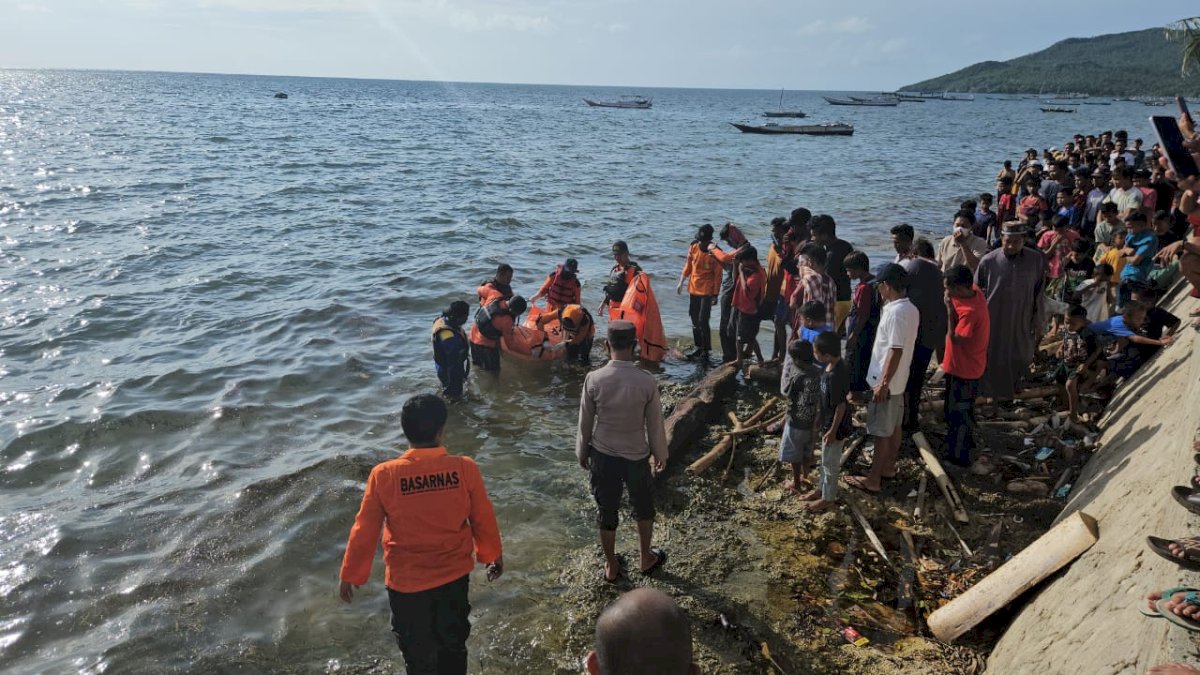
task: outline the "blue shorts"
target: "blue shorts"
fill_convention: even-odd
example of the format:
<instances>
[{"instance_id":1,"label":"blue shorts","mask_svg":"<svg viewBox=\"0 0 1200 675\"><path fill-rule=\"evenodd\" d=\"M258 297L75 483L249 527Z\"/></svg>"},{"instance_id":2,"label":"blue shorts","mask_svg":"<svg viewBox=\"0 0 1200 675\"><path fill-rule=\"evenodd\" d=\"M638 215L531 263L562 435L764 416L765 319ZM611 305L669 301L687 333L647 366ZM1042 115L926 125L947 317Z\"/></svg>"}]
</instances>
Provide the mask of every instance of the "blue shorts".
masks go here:
<instances>
[{"instance_id":1,"label":"blue shorts","mask_svg":"<svg viewBox=\"0 0 1200 675\"><path fill-rule=\"evenodd\" d=\"M792 464L801 464L811 460L813 451L812 434L812 429L801 429L793 428L790 421L784 425L781 441L779 458L781 462Z\"/></svg>"},{"instance_id":2,"label":"blue shorts","mask_svg":"<svg viewBox=\"0 0 1200 675\"><path fill-rule=\"evenodd\" d=\"M788 319L790 311L790 307L788 301L782 295L778 298L774 318L776 323L786 322Z\"/></svg>"}]
</instances>

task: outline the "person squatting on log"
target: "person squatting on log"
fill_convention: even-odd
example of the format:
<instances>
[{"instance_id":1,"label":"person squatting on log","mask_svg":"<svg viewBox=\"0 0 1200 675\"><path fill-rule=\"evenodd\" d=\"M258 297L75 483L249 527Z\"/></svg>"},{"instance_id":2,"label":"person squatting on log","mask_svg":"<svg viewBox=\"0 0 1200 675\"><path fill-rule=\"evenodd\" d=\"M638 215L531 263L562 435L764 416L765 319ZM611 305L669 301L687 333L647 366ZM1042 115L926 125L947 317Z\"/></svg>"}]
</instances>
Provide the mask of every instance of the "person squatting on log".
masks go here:
<instances>
[{"instance_id":1,"label":"person squatting on log","mask_svg":"<svg viewBox=\"0 0 1200 675\"><path fill-rule=\"evenodd\" d=\"M470 632L469 575L476 561L487 566L489 582L499 578L504 570L499 527L479 469L472 458L448 455L443 443L447 413L446 403L434 395L424 394L410 397L401 408L401 426L411 447L401 457L376 465L370 473L360 507L350 533L340 574L339 597L348 604L353 600L354 590L367 582L381 534L386 566L386 584L392 616L392 630L405 660L407 672L416 675L458 675L467 673L467 639Z\"/></svg>"},{"instance_id":2,"label":"person squatting on log","mask_svg":"<svg viewBox=\"0 0 1200 675\"><path fill-rule=\"evenodd\" d=\"M668 453L660 395L655 377L634 365L634 350L637 340L635 327L631 322L618 320L610 323L608 330L609 363L585 376L581 397L575 453L581 467L589 472L591 491L597 505L597 521L604 558L604 578L612 584L622 575L621 563L614 550L619 511L623 490L628 490L639 537L640 567L643 575L650 575L667 561L666 551L651 546L654 517L654 477L665 469Z\"/></svg>"}]
</instances>

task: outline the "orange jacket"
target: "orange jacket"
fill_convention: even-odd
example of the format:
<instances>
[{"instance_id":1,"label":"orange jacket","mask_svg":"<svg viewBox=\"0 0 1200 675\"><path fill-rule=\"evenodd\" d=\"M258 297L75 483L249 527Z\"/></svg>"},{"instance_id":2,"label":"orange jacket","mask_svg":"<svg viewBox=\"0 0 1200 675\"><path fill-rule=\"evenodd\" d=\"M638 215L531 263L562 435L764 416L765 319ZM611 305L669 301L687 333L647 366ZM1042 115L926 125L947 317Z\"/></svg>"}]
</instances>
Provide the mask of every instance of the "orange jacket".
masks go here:
<instances>
[{"instance_id":1,"label":"orange jacket","mask_svg":"<svg viewBox=\"0 0 1200 675\"><path fill-rule=\"evenodd\" d=\"M403 593L413 593L441 586L470 573L476 560L485 565L495 562L502 554L499 528L478 467L471 458L448 455L445 448L411 448L400 457L375 466L368 479L366 489L350 535L340 574L341 581L356 585L364 585L369 578L374 556L382 533L387 587Z\"/></svg>"},{"instance_id":2,"label":"orange jacket","mask_svg":"<svg viewBox=\"0 0 1200 675\"><path fill-rule=\"evenodd\" d=\"M689 250L686 263L683 272L683 276L689 277L688 289L689 295L702 296L717 296L720 290L723 267L721 261L714 255L706 251L701 251L699 243L693 243Z\"/></svg>"},{"instance_id":3,"label":"orange jacket","mask_svg":"<svg viewBox=\"0 0 1200 675\"><path fill-rule=\"evenodd\" d=\"M513 335L514 325L513 317L506 314L495 316L491 323L494 328L501 333L501 338L508 339ZM469 338L470 342L483 347L496 348L500 346L498 341L485 337L479 329L477 324L472 322Z\"/></svg>"}]
</instances>

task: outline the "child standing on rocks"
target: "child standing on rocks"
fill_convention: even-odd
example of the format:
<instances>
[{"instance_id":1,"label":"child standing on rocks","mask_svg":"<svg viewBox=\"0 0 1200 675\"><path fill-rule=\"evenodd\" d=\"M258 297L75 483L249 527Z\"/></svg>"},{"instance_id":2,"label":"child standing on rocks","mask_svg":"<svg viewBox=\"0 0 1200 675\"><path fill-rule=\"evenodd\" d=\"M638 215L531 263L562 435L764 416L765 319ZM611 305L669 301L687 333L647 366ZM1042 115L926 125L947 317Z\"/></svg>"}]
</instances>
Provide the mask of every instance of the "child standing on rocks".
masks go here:
<instances>
[{"instance_id":1,"label":"child standing on rocks","mask_svg":"<svg viewBox=\"0 0 1200 675\"><path fill-rule=\"evenodd\" d=\"M821 432L821 461L819 475L819 488L804 496L808 503L806 507L809 511L820 512L832 506L837 499L842 447L851 430L849 407L847 397L850 391L850 374L847 366L841 357L841 343L836 333L826 332L817 336L814 343L814 352L818 361L824 365L820 375L820 416L818 428Z\"/></svg>"},{"instance_id":2,"label":"child standing on rocks","mask_svg":"<svg viewBox=\"0 0 1200 675\"><path fill-rule=\"evenodd\" d=\"M781 387L789 402L787 420L782 433L780 448L780 461L791 465L793 478L784 485L789 491L797 491L801 483L807 483L807 477L811 469L813 441L818 427L820 407L820 371L813 363L814 354L812 344L796 339L787 348L793 366L787 373Z\"/></svg>"}]
</instances>

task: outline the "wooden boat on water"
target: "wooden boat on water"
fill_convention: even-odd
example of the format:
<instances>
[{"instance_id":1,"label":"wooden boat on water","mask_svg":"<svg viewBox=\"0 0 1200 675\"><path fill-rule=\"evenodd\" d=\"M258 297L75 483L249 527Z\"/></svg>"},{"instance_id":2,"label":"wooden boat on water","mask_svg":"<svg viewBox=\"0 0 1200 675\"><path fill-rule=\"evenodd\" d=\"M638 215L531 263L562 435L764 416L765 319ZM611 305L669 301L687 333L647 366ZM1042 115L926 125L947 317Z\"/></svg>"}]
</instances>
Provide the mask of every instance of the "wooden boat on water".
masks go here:
<instances>
[{"instance_id":1,"label":"wooden boat on water","mask_svg":"<svg viewBox=\"0 0 1200 675\"><path fill-rule=\"evenodd\" d=\"M1076 108L1070 107L1040 107L1041 111L1045 113L1072 113L1076 112Z\"/></svg>"},{"instance_id":2,"label":"wooden boat on water","mask_svg":"<svg viewBox=\"0 0 1200 675\"><path fill-rule=\"evenodd\" d=\"M890 107L896 107L899 103L898 99L887 100L883 99L857 99L853 98L845 99L823 96L823 97L830 105L853 106Z\"/></svg>"},{"instance_id":3,"label":"wooden boat on water","mask_svg":"<svg viewBox=\"0 0 1200 675\"><path fill-rule=\"evenodd\" d=\"M633 109L649 109L653 106L651 99L639 96L624 96L616 101L598 101L585 98L583 100L588 106L593 107Z\"/></svg>"},{"instance_id":4,"label":"wooden boat on water","mask_svg":"<svg viewBox=\"0 0 1200 675\"><path fill-rule=\"evenodd\" d=\"M841 123L809 125L780 125L769 123L761 126L732 123L730 124L744 133L771 135L799 134L804 135L833 135L848 136L853 134L855 128L851 125Z\"/></svg>"},{"instance_id":5,"label":"wooden boat on water","mask_svg":"<svg viewBox=\"0 0 1200 675\"><path fill-rule=\"evenodd\" d=\"M779 101L779 110L775 111L766 111L761 114L765 117L772 118L803 118L807 116L804 112L796 110L784 110L782 104L785 90L781 89Z\"/></svg>"}]
</instances>

